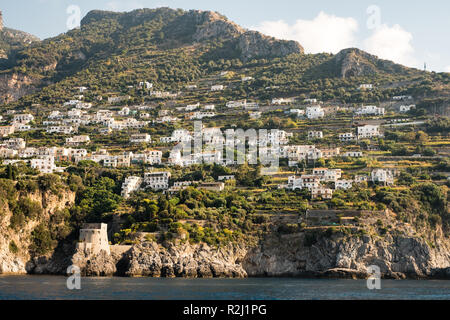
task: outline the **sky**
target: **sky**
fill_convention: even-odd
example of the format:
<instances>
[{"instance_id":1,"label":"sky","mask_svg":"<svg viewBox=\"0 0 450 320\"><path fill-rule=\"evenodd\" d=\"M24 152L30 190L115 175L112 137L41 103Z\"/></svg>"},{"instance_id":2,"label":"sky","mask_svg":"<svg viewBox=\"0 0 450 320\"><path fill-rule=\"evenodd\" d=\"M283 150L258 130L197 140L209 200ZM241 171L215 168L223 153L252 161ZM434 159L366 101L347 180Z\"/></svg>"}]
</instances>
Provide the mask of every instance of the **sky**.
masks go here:
<instances>
[{"instance_id":1,"label":"sky","mask_svg":"<svg viewBox=\"0 0 450 320\"><path fill-rule=\"evenodd\" d=\"M3 12L4 26L32 33L42 39L55 36L77 26L79 20L91 10L96 9L115 11L129 11L140 8L149 8L166 7L217 11L245 28L256 30L281 39L296 40L304 47L307 53L329 52L334 53L349 47L356 47L383 58L408 66L423 69L426 62L427 70L439 72L450 72L450 20L448 16L450 9L450 0L429 0L425 1L413 0L339 0L270 0L188 0L13 0L0 0L0 8Z\"/></svg>"}]
</instances>

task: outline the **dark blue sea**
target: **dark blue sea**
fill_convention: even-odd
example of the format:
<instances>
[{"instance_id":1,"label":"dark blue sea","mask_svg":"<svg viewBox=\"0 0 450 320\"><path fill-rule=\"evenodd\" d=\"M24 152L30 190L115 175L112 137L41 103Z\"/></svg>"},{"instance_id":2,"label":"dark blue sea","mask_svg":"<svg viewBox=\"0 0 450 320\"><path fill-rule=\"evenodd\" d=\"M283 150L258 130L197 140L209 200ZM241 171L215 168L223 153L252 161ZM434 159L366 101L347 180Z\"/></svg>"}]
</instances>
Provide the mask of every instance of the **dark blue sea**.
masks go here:
<instances>
[{"instance_id":1,"label":"dark blue sea","mask_svg":"<svg viewBox=\"0 0 450 320\"><path fill-rule=\"evenodd\" d=\"M56 276L0 276L0 300L48 300L52 299L65 300L112 300L258 300L411 300L450 300L450 281L381 280L381 290L368 290L366 280L337 280L278 278L222 279L170 279L148 278L81 278L81 290L68 290L66 283L67 278Z\"/></svg>"}]
</instances>

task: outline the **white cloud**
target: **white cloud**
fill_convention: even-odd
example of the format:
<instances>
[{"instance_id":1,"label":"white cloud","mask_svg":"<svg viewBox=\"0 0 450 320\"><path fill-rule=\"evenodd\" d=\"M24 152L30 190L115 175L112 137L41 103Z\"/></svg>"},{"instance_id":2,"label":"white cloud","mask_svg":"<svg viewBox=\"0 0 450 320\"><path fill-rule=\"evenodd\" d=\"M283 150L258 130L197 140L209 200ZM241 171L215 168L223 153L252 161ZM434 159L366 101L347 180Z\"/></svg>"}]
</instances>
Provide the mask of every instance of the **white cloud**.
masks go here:
<instances>
[{"instance_id":1,"label":"white cloud","mask_svg":"<svg viewBox=\"0 0 450 320\"><path fill-rule=\"evenodd\" d=\"M358 22L353 18L344 18L322 12L320 12L317 17L312 20L297 20L292 26L282 20L276 21L266 21L259 24L261 25L251 28L263 33L280 39L291 40L296 40L304 47L306 52L311 53L316 53L327 52L336 53L345 48L354 47L357 43L355 35L358 29Z\"/></svg>"},{"instance_id":2,"label":"white cloud","mask_svg":"<svg viewBox=\"0 0 450 320\"><path fill-rule=\"evenodd\" d=\"M444 68L444 72L446 72L450 73L450 65Z\"/></svg>"},{"instance_id":3,"label":"white cloud","mask_svg":"<svg viewBox=\"0 0 450 320\"><path fill-rule=\"evenodd\" d=\"M411 67L419 67L419 63L414 56L415 51L412 43L413 39L413 35L398 25L390 27L384 24L383 24L373 32L373 34L363 42L363 49L384 59L390 60Z\"/></svg>"},{"instance_id":4,"label":"white cloud","mask_svg":"<svg viewBox=\"0 0 450 320\"><path fill-rule=\"evenodd\" d=\"M143 4L138 1L111 1L106 4L106 9L111 11L120 12L131 11L136 9L140 9L145 7Z\"/></svg>"}]
</instances>

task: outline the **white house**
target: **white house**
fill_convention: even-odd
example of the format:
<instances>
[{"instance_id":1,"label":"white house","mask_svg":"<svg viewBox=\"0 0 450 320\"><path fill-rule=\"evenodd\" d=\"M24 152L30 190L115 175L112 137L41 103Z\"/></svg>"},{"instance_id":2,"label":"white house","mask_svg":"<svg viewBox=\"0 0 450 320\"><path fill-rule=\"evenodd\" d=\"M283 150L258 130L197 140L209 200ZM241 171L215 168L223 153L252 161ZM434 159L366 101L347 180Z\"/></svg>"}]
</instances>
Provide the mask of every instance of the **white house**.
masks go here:
<instances>
[{"instance_id":1,"label":"white house","mask_svg":"<svg viewBox=\"0 0 450 320\"><path fill-rule=\"evenodd\" d=\"M55 161L55 160L54 156L40 156L40 157L33 159L31 159L31 167L38 170L42 173L48 173L46 174L52 173L56 170Z\"/></svg>"},{"instance_id":2,"label":"white house","mask_svg":"<svg viewBox=\"0 0 450 320\"><path fill-rule=\"evenodd\" d=\"M372 90L373 88L373 84L361 84L358 89L361 90Z\"/></svg>"},{"instance_id":3,"label":"white house","mask_svg":"<svg viewBox=\"0 0 450 320\"><path fill-rule=\"evenodd\" d=\"M348 151L343 154L344 157L359 158L363 157L363 153L360 151Z\"/></svg>"},{"instance_id":4,"label":"white house","mask_svg":"<svg viewBox=\"0 0 450 320\"><path fill-rule=\"evenodd\" d=\"M149 143L151 142L151 136L148 134L132 134L130 138L130 143L134 144Z\"/></svg>"},{"instance_id":5,"label":"white house","mask_svg":"<svg viewBox=\"0 0 450 320\"><path fill-rule=\"evenodd\" d=\"M308 119L316 119L323 118L325 114L324 111L321 106L314 106L310 107L307 107L306 111L306 115Z\"/></svg>"},{"instance_id":6,"label":"white house","mask_svg":"<svg viewBox=\"0 0 450 320\"><path fill-rule=\"evenodd\" d=\"M383 169L374 169L371 173L371 181L374 183L380 183L386 185L393 185L394 183L394 176L391 170Z\"/></svg>"},{"instance_id":7,"label":"white house","mask_svg":"<svg viewBox=\"0 0 450 320\"><path fill-rule=\"evenodd\" d=\"M321 131L309 131L308 134L308 139L310 140L319 139L323 139L323 132Z\"/></svg>"},{"instance_id":8,"label":"white house","mask_svg":"<svg viewBox=\"0 0 450 320\"><path fill-rule=\"evenodd\" d=\"M335 182L342 177L342 170L340 169L317 168L314 169L313 170L313 174L314 176L318 176L322 182Z\"/></svg>"},{"instance_id":9,"label":"white house","mask_svg":"<svg viewBox=\"0 0 450 320\"><path fill-rule=\"evenodd\" d=\"M339 140L342 142L348 142L354 140L355 140L355 138L354 134L350 132L351 133L345 133L339 134Z\"/></svg>"},{"instance_id":10,"label":"white house","mask_svg":"<svg viewBox=\"0 0 450 320\"><path fill-rule=\"evenodd\" d=\"M145 184L147 188L149 188L153 190L165 190L169 188L169 180L171 176L171 172L146 172L144 176L144 184Z\"/></svg>"},{"instance_id":11,"label":"white house","mask_svg":"<svg viewBox=\"0 0 450 320\"><path fill-rule=\"evenodd\" d=\"M366 125L357 128L358 132L358 139L363 139L377 137L381 137L380 128L378 125Z\"/></svg>"},{"instance_id":12,"label":"white house","mask_svg":"<svg viewBox=\"0 0 450 320\"><path fill-rule=\"evenodd\" d=\"M138 190L142 182L142 178L141 177L133 176L129 176L131 177L127 177L122 185L122 189L121 193L122 197L127 198L129 198L130 194Z\"/></svg>"},{"instance_id":13,"label":"white house","mask_svg":"<svg viewBox=\"0 0 450 320\"><path fill-rule=\"evenodd\" d=\"M295 98L276 98L272 99L272 104L277 105L289 104L294 102L295 100Z\"/></svg>"},{"instance_id":14,"label":"white house","mask_svg":"<svg viewBox=\"0 0 450 320\"><path fill-rule=\"evenodd\" d=\"M346 190L351 189L353 185L353 181L351 180L337 180L335 183L335 189L341 189Z\"/></svg>"},{"instance_id":15,"label":"white house","mask_svg":"<svg viewBox=\"0 0 450 320\"><path fill-rule=\"evenodd\" d=\"M294 176L289 177L288 179L288 183L287 187L293 191L298 190L306 189L310 190L314 188L316 188L320 186L320 177L319 177L315 175L302 175L302 176L298 178Z\"/></svg>"},{"instance_id":16,"label":"white house","mask_svg":"<svg viewBox=\"0 0 450 320\"><path fill-rule=\"evenodd\" d=\"M402 95L400 96L394 96L392 99L396 101L407 100L412 100L413 98L412 96L408 95Z\"/></svg>"},{"instance_id":17,"label":"white house","mask_svg":"<svg viewBox=\"0 0 450 320\"><path fill-rule=\"evenodd\" d=\"M86 135L78 135L80 136L75 136L67 138L66 139L66 144L69 145L75 146L83 144L89 144L90 142L90 137Z\"/></svg>"},{"instance_id":18,"label":"white house","mask_svg":"<svg viewBox=\"0 0 450 320\"><path fill-rule=\"evenodd\" d=\"M124 107L117 113L121 116L128 116L130 113L130 108L128 107Z\"/></svg>"},{"instance_id":19,"label":"white house","mask_svg":"<svg viewBox=\"0 0 450 320\"><path fill-rule=\"evenodd\" d=\"M412 110L410 109L415 109L416 107L416 105L401 105L399 108L399 112L403 113L407 113L408 112Z\"/></svg>"},{"instance_id":20,"label":"white house","mask_svg":"<svg viewBox=\"0 0 450 320\"><path fill-rule=\"evenodd\" d=\"M198 104L188 105L186 106L185 110L188 111L193 111L199 108L200 107L200 103L196 103Z\"/></svg>"},{"instance_id":21,"label":"white house","mask_svg":"<svg viewBox=\"0 0 450 320\"><path fill-rule=\"evenodd\" d=\"M359 108L356 112L357 115L384 115L385 113L385 108L383 108L371 105L367 105L369 106L363 106Z\"/></svg>"},{"instance_id":22,"label":"white house","mask_svg":"<svg viewBox=\"0 0 450 320\"><path fill-rule=\"evenodd\" d=\"M29 114L15 114L13 118L13 122L19 123L26 124L34 120L35 119L33 115Z\"/></svg>"},{"instance_id":23,"label":"white house","mask_svg":"<svg viewBox=\"0 0 450 320\"><path fill-rule=\"evenodd\" d=\"M207 105L206 104L203 108L206 110L211 111L215 110L215 105L211 104Z\"/></svg>"},{"instance_id":24,"label":"white house","mask_svg":"<svg viewBox=\"0 0 450 320\"><path fill-rule=\"evenodd\" d=\"M318 186L320 187L312 188L311 191L311 199L314 199L312 200L319 198L319 197L323 199L332 199L333 194L333 190L329 188L326 188L322 186Z\"/></svg>"},{"instance_id":25,"label":"white house","mask_svg":"<svg viewBox=\"0 0 450 320\"><path fill-rule=\"evenodd\" d=\"M221 91L224 90L224 86L222 85L215 85L211 87L211 91L213 92L217 91Z\"/></svg>"},{"instance_id":26,"label":"white house","mask_svg":"<svg viewBox=\"0 0 450 320\"><path fill-rule=\"evenodd\" d=\"M8 140L7 140L4 142L5 144L8 148L17 150L22 149L26 147L26 143L24 139L20 138L12 138Z\"/></svg>"}]
</instances>

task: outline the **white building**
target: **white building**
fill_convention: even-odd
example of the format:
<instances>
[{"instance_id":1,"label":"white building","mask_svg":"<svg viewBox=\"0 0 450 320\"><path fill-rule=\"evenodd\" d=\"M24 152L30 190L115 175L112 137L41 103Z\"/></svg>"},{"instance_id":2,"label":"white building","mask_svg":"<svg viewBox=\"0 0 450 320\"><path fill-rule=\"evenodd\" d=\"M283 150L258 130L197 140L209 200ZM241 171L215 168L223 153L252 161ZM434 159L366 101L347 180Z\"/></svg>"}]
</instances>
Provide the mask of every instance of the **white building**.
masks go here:
<instances>
[{"instance_id":1,"label":"white building","mask_svg":"<svg viewBox=\"0 0 450 320\"><path fill-rule=\"evenodd\" d=\"M17 150L22 149L26 147L26 143L24 139L20 138L12 138L10 139L5 141L5 144L8 148Z\"/></svg>"},{"instance_id":2,"label":"white building","mask_svg":"<svg viewBox=\"0 0 450 320\"><path fill-rule=\"evenodd\" d=\"M353 181L351 180L337 180L335 183L335 189L339 189L346 190L351 189L353 186Z\"/></svg>"},{"instance_id":3,"label":"white building","mask_svg":"<svg viewBox=\"0 0 450 320\"><path fill-rule=\"evenodd\" d=\"M127 177L122 185L122 187L121 196L125 198L129 198L130 194L136 191L138 191L142 182L142 178L141 177L133 176L129 176L131 177Z\"/></svg>"},{"instance_id":4,"label":"white building","mask_svg":"<svg viewBox=\"0 0 450 320\"><path fill-rule=\"evenodd\" d=\"M288 183L287 188L293 190L293 191L298 190L306 189L310 190L314 188L316 188L320 186L320 179L318 176L312 175L303 175L300 177L292 176L288 178Z\"/></svg>"},{"instance_id":5,"label":"white building","mask_svg":"<svg viewBox=\"0 0 450 320\"><path fill-rule=\"evenodd\" d=\"M31 167L38 170L42 173L44 173L48 174L53 173L56 169L54 156L40 156L40 157L33 159L31 159Z\"/></svg>"},{"instance_id":6,"label":"white building","mask_svg":"<svg viewBox=\"0 0 450 320\"><path fill-rule=\"evenodd\" d=\"M386 185L393 185L394 183L394 176L391 170L383 169L374 169L371 173L371 181L374 183L378 183Z\"/></svg>"},{"instance_id":7,"label":"white building","mask_svg":"<svg viewBox=\"0 0 450 320\"><path fill-rule=\"evenodd\" d=\"M217 91L221 91L224 90L224 86L222 85L215 85L211 87L211 91L213 92Z\"/></svg>"},{"instance_id":8,"label":"white building","mask_svg":"<svg viewBox=\"0 0 450 320\"><path fill-rule=\"evenodd\" d=\"M24 124L26 124L32 121L35 119L33 115L29 114L15 114L13 118L13 122Z\"/></svg>"},{"instance_id":9,"label":"white building","mask_svg":"<svg viewBox=\"0 0 450 320\"><path fill-rule=\"evenodd\" d=\"M400 96L394 96L392 99L396 101L407 100L412 100L413 98L412 96L408 95L402 95Z\"/></svg>"},{"instance_id":10,"label":"white building","mask_svg":"<svg viewBox=\"0 0 450 320\"><path fill-rule=\"evenodd\" d=\"M358 89L361 90L372 90L373 88L373 84L361 84Z\"/></svg>"},{"instance_id":11,"label":"white building","mask_svg":"<svg viewBox=\"0 0 450 320\"><path fill-rule=\"evenodd\" d=\"M134 144L149 143L151 142L151 136L148 134L132 134L130 138L130 143Z\"/></svg>"},{"instance_id":12,"label":"white building","mask_svg":"<svg viewBox=\"0 0 450 320\"><path fill-rule=\"evenodd\" d=\"M314 169L313 170L313 175L319 177L321 182L335 182L342 177L342 170L340 169L317 168Z\"/></svg>"},{"instance_id":13,"label":"white building","mask_svg":"<svg viewBox=\"0 0 450 320\"><path fill-rule=\"evenodd\" d=\"M308 134L308 139L311 140L319 139L323 139L323 132L321 131L309 131Z\"/></svg>"},{"instance_id":14,"label":"white building","mask_svg":"<svg viewBox=\"0 0 450 320\"><path fill-rule=\"evenodd\" d=\"M385 108L383 108L371 105L367 105L369 106L363 106L356 111L356 114L359 115L384 115L385 113Z\"/></svg>"},{"instance_id":15,"label":"white building","mask_svg":"<svg viewBox=\"0 0 450 320\"><path fill-rule=\"evenodd\" d=\"M74 127L70 126L48 126L46 130L47 133L56 133L67 134L71 134L75 132L76 130Z\"/></svg>"},{"instance_id":16,"label":"white building","mask_svg":"<svg viewBox=\"0 0 450 320\"><path fill-rule=\"evenodd\" d=\"M314 106L310 107L307 107L306 111L306 115L308 119L316 119L323 118L325 114L324 111L321 106Z\"/></svg>"},{"instance_id":17,"label":"white building","mask_svg":"<svg viewBox=\"0 0 450 320\"><path fill-rule=\"evenodd\" d=\"M355 138L354 134L350 132L351 133L347 133L339 134L339 140L342 142L347 142L355 140Z\"/></svg>"},{"instance_id":18,"label":"white building","mask_svg":"<svg viewBox=\"0 0 450 320\"><path fill-rule=\"evenodd\" d=\"M348 151L343 154L344 157L359 158L363 157L363 153L360 151Z\"/></svg>"},{"instance_id":19,"label":"white building","mask_svg":"<svg viewBox=\"0 0 450 320\"><path fill-rule=\"evenodd\" d=\"M75 136L67 138L66 139L66 143L67 145L76 146L83 144L89 144L90 142L90 137L86 135L78 135L80 136Z\"/></svg>"},{"instance_id":20,"label":"white building","mask_svg":"<svg viewBox=\"0 0 450 320\"><path fill-rule=\"evenodd\" d=\"M403 113L407 113L408 112L412 110L410 109L415 109L416 107L416 105L401 105L399 108L399 112Z\"/></svg>"},{"instance_id":21,"label":"white building","mask_svg":"<svg viewBox=\"0 0 450 320\"><path fill-rule=\"evenodd\" d=\"M123 107L119 112L118 110L118 115L123 116L128 116L130 113L130 108L128 107Z\"/></svg>"},{"instance_id":22,"label":"white building","mask_svg":"<svg viewBox=\"0 0 450 320\"><path fill-rule=\"evenodd\" d=\"M149 188L153 190L165 190L169 188L169 180L171 176L171 172L146 172L144 176L144 184L145 184L147 188Z\"/></svg>"},{"instance_id":23,"label":"white building","mask_svg":"<svg viewBox=\"0 0 450 320\"><path fill-rule=\"evenodd\" d=\"M277 105L290 104L294 102L295 102L295 98L276 98L272 99L272 104Z\"/></svg>"},{"instance_id":24,"label":"white building","mask_svg":"<svg viewBox=\"0 0 450 320\"><path fill-rule=\"evenodd\" d=\"M141 82L139 82L138 87L141 88L145 89L149 89L153 88L153 84L149 82L145 81Z\"/></svg>"},{"instance_id":25,"label":"white building","mask_svg":"<svg viewBox=\"0 0 450 320\"><path fill-rule=\"evenodd\" d=\"M381 137L380 128L378 125L364 125L366 126L358 127L358 139L364 139L368 138Z\"/></svg>"},{"instance_id":26,"label":"white building","mask_svg":"<svg viewBox=\"0 0 450 320\"><path fill-rule=\"evenodd\" d=\"M193 111L199 108L200 107L200 103L196 103L198 104L188 105L186 106L185 110L188 111Z\"/></svg>"},{"instance_id":27,"label":"white building","mask_svg":"<svg viewBox=\"0 0 450 320\"><path fill-rule=\"evenodd\" d=\"M297 116L298 117L305 115L305 110L297 109L290 109L289 112L291 114L293 114Z\"/></svg>"},{"instance_id":28,"label":"white building","mask_svg":"<svg viewBox=\"0 0 450 320\"><path fill-rule=\"evenodd\" d=\"M239 101L230 101L226 103L226 107L229 108L236 108L245 107L245 106L247 102L246 100L243 100Z\"/></svg>"},{"instance_id":29,"label":"white building","mask_svg":"<svg viewBox=\"0 0 450 320\"><path fill-rule=\"evenodd\" d=\"M332 199L333 195L333 190L329 188L326 188L322 186L319 186L319 187L311 189L311 199L314 199L312 200L319 198L319 197L323 199Z\"/></svg>"},{"instance_id":30,"label":"white building","mask_svg":"<svg viewBox=\"0 0 450 320\"><path fill-rule=\"evenodd\" d=\"M206 105L203 107L205 111L206 110L211 111L215 110L215 105L211 104L207 105Z\"/></svg>"},{"instance_id":31,"label":"white building","mask_svg":"<svg viewBox=\"0 0 450 320\"><path fill-rule=\"evenodd\" d=\"M98 255L101 251L105 251L109 256L110 252L110 249L107 232L107 224L99 223L97 224L84 224L80 232L79 241L77 244L77 249L83 251L87 255Z\"/></svg>"}]
</instances>

